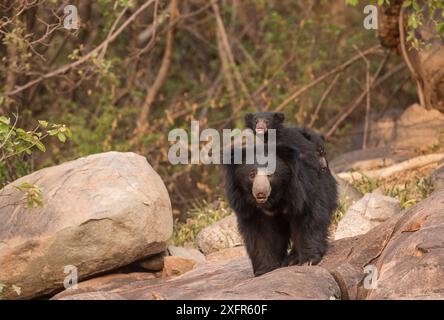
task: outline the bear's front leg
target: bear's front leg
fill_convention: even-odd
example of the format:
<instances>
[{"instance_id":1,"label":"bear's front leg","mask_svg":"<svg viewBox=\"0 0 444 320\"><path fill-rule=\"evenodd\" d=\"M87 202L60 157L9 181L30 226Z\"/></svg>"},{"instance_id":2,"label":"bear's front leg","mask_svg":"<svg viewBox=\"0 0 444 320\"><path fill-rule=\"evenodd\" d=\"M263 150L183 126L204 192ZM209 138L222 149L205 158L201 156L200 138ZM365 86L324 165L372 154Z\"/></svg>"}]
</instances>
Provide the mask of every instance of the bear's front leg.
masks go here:
<instances>
[{"instance_id":1,"label":"bear's front leg","mask_svg":"<svg viewBox=\"0 0 444 320\"><path fill-rule=\"evenodd\" d=\"M291 222L291 239L298 254L296 263L299 265L315 265L319 263L326 251L327 246L328 226L325 222L315 220L312 215L303 215L305 216Z\"/></svg>"},{"instance_id":2,"label":"bear's front leg","mask_svg":"<svg viewBox=\"0 0 444 320\"><path fill-rule=\"evenodd\" d=\"M258 214L248 219L238 219L239 229L244 241L248 255L252 263L254 275L258 276L271 271L280 267L285 259L289 241L289 231L288 226L279 218L266 216L259 211Z\"/></svg>"},{"instance_id":3,"label":"bear's front leg","mask_svg":"<svg viewBox=\"0 0 444 320\"><path fill-rule=\"evenodd\" d=\"M295 248L294 249L294 245L292 249L289 253L285 259L282 265L282 267L292 266L295 265L299 265L299 254Z\"/></svg>"}]
</instances>

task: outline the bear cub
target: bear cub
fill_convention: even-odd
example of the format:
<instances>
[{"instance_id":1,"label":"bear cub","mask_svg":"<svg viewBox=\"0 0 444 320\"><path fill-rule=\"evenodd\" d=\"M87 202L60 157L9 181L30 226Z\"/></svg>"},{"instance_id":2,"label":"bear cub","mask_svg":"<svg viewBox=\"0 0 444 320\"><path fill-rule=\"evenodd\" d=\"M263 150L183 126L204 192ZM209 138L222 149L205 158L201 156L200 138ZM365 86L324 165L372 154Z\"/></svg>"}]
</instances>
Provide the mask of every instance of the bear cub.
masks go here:
<instances>
[{"instance_id":1,"label":"bear cub","mask_svg":"<svg viewBox=\"0 0 444 320\"><path fill-rule=\"evenodd\" d=\"M328 163L326 159L325 144L325 137L307 128L294 126L286 127L284 125L285 117L284 113L276 112L259 112L255 113L249 113L245 115L245 123L246 127L252 130L257 135L263 135L267 141L267 134L269 129L276 129L276 141L282 144L292 145L298 149L301 159L308 165L318 169L324 172L328 167Z\"/></svg>"}]
</instances>

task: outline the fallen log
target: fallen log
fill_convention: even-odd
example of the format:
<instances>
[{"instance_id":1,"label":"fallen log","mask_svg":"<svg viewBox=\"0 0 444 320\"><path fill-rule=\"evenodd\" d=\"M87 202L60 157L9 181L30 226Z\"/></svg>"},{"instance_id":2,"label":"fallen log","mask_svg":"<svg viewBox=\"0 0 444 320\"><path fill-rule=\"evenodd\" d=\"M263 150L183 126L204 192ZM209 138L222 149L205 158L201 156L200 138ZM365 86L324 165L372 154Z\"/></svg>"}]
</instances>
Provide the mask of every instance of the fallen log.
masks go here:
<instances>
[{"instance_id":1,"label":"fallen log","mask_svg":"<svg viewBox=\"0 0 444 320\"><path fill-rule=\"evenodd\" d=\"M375 179L375 178L382 179L388 178L398 173L403 171L416 169L430 164L438 162L444 158L444 153L436 153L434 154L422 155L393 165L385 168L373 170L363 171L353 171L338 173L337 176L342 179L351 182L354 180L358 180L364 177Z\"/></svg>"}]
</instances>

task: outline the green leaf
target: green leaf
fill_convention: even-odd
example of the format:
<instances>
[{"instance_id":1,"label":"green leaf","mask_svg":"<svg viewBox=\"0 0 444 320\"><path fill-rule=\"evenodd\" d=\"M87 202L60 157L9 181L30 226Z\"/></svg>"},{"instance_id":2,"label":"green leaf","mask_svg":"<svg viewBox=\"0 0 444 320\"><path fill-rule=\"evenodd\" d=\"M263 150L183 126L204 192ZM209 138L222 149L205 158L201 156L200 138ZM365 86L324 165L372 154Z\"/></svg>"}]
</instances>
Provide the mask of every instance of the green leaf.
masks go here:
<instances>
[{"instance_id":1,"label":"green leaf","mask_svg":"<svg viewBox=\"0 0 444 320\"><path fill-rule=\"evenodd\" d=\"M21 190L26 189L30 189L35 188L35 185L32 184L27 182L25 182L21 184L17 187L16 188Z\"/></svg>"},{"instance_id":2,"label":"green leaf","mask_svg":"<svg viewBox=\"0 0 444 320\"><path fill-rule=\"evenodd\" d=\"M10 118L8 118L4 116L0 116L0 123L6 124L9 125L10 123Z\"/></svg>"},{"instance_id":3,"label":"green leaf","mask_svg":"<svg viewBox=\"0 0 444 320\"><path fill-rule=\"evenodd\" d=\"M411 0L407 0L403 2L403 7L410 7L412 5L412 1Z\"/></svg>"},{"instance_id":4,"label":"green leaf","mask_svg":"<svg viewBox=\"0 0 444 320\"><path fill-rule=\"evenodd\" d=\"M17 128L16 131L19 135L26 135L27 134L26 131L20 128Z\"/></svg>"},{"instance_id":5,"label":"green leaf","mask_svg":"<svg viewBox=\"0 0 444 320\"><path fill-rule=\"evenodd\" d=\"M51 129L53 130L49 130L48 133L50 136L54 136L58 134L58 130L56 129Z\"/></svg>"},{"instance_id":6,"label":"green leaf","mask_svg":"<svg viewBox=\"0 0 444 320\"><path fill-rule=\"evenodd\" d=\"M35 144L38 149L43 152L47 151L46 150L46 149L43 143L39 141L37 142L35 143L37 144Z\"/></svg>"},{"instance_id":7,"label":"green leaf","mask_svg":"<svg viewBox=\"0 0 444 320\"><path fill-rule=\"evenodd\" d=\"M8 133L10 130L10 126L6 124L0 123L0 133Z\"/></svg>"},{"instance_id":8,"label":"green leaf","mask_svg":"<svg viewBox=\"0 0 444 320\"><path fill-rule=\"evenodd\" d=\"M346 0L346 4L350 5L355 6L358 4L359 0Z\"/></svg>"},{"instance_id":9,"label":"green leaf","mask_svg":"<svg viewBox=\"0 0 444 320\"><path fill-rule=\"evenodd\" d=\"M58 134L58 138L63 144L66 140L66 138L65 134L64 134L60 132Z\"/></svg>"},{"instance_id":10,"label":"green leaf","mask_svg":"<svg viewBox=\"0 0 444 320\"><path fill-rule=\"evenodd\" d=\"M68 138L72 138L72 131L68 128L66 128L66 130L65 134Z\"/></svg>"},{"instance_id":11,"label":"green leaf","mask_svg":"<svg viewBox=\"0 0 444 320\"><path fill-rule=\"evenodd\" d=\"M48 122L43 120L38 120L39 125L43 128L47 128L48 124Z\"/></svg>"}]
</instances>

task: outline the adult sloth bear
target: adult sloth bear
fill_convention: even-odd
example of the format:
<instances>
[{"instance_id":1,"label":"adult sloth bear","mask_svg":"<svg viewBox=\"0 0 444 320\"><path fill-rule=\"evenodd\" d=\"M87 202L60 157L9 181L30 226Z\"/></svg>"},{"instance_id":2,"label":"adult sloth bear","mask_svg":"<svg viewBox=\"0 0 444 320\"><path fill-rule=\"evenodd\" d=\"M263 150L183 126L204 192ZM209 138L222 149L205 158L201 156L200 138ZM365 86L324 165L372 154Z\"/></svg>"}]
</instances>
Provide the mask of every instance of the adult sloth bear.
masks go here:
<instances>
[{"instance_id":1,"label":"adult sloth bear","mask_svg":"<svg viewBox=\"0 0 444 320\"><path fill-rule=\"evenodd\" d=\"M276 171L272 174L263 173L262 166L256 164L230 164L224 165L225 190L229 204L236 213L240 232L244 240L245 245L253 266L254 275L258 276L280 267L290 265L309 265L318 263L326 251L328 230L332 215L337 207L337 191L336 182L329 170L321 172L300 160L296 149L287 145L276 145ZM291 251L287 251L291 243Z\"/></svg>"}]
</instances>

